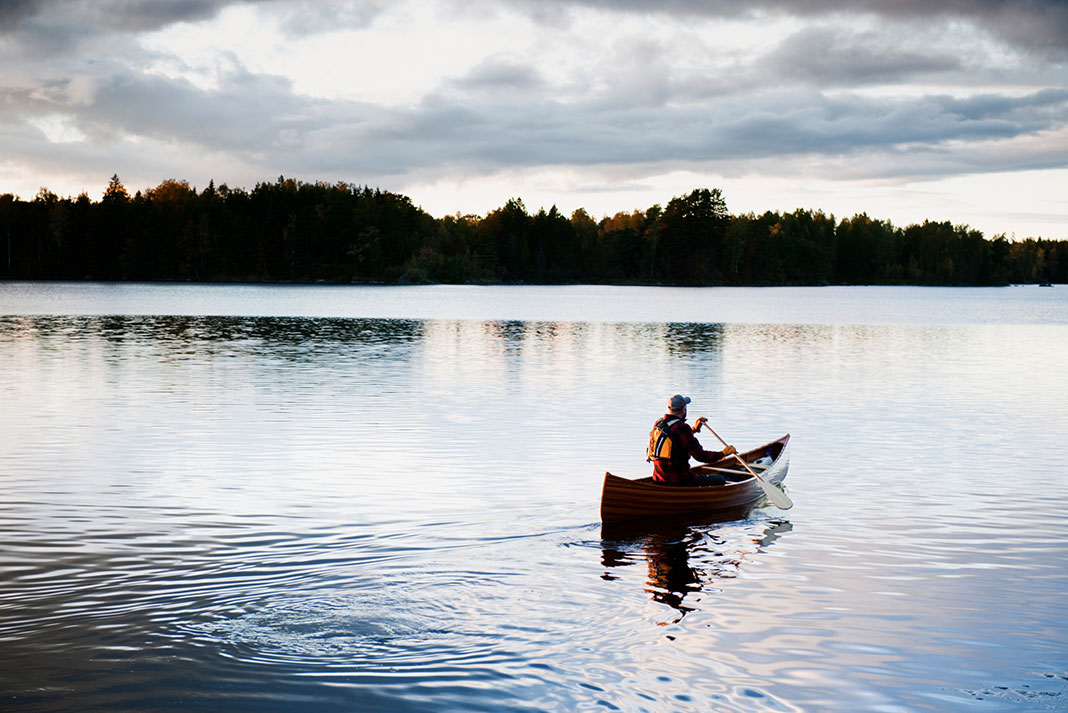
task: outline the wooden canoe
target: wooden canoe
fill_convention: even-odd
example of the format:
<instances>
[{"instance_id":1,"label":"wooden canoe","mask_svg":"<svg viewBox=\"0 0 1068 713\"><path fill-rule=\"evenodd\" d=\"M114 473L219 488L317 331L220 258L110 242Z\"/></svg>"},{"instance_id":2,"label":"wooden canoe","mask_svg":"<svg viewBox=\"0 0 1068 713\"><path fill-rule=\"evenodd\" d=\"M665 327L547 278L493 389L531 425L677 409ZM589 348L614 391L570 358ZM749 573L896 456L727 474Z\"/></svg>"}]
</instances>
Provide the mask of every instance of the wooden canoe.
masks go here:
<instances>
[{"instance_id":1,"label":"wooden canoe","mask_svg":"<svg viewBox=\"0 0 1068 713\"><path fill-rule=\"evenodd\" d=\"M633 480L605 473L601 504L601 520L607 522L638 518L658 518L689 514L708 516L723 515L725 520L741 517L764 497L761 487L732 456L717 462L697 467L699 471L705 469L725 475L729 482L721 486L674 486L654 482L650 476ZM739 455L752 465L765 456L770 456L771 463L758 471L763 479L779 485L785 477L789 463L788 447L790 436L788 434L777 440Z\"/></svg>"}]
</instances>

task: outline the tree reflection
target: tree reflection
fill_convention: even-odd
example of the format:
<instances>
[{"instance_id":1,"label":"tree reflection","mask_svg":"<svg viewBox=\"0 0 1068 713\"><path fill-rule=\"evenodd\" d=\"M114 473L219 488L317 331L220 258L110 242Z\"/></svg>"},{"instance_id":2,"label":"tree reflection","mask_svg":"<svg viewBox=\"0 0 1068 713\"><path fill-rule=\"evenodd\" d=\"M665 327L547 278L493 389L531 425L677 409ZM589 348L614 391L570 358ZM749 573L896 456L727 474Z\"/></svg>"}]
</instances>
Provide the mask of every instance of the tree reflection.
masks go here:
<instances>
[{"instance_id":1,"label":"tree reflection","mask_svg":"<svg viewBox=\"0 0 1068 713\"><path fill-rule=\"evenodd\" d=\"M643 522L639 524L605 524L602 529L602 563L607 569L601 577L607 580L621 579L610 571L619 567L646 564L645 590L653 601L669 606L679 614L675 618L660 625L677 623L688 613L695 610L692 596L702 591L715 590L716 581L735 578L743 564L764 550L793 527L788 521L775 520L761 523L713 523Z\"/></svg>"},{"instance_id":2,"label":"tree reflection","mask_svg":"<svg viewBox=\"0 0 1068 713\"><path fill-rule=\"evenodd\" d=\"M316 359L323 355L335 356L353 348L393 348L417 343L425 337L425 321L409 319L263 317L201 316L71 316L34 316L21 325L2 325L6 331L20 330L31 333L40 340L62 342L65 346L71 339L117 345L128 344L157 344L165 351L194 351L200 355L232 350L236 346L260 353L293 359Z\"/></svg>"},{"instance_id":3,"label":"tree reflection","mask_svg":"<svg viewBox=\"0 0 1068 713\"><path fill-rule=\"evenodd\" d=\"M721 351L724 337L724 325L720 324L690 323L670 323L665 326L665 344L670 354L679 357L702 355L714 353Z\"/></svg>"}]
</instances>

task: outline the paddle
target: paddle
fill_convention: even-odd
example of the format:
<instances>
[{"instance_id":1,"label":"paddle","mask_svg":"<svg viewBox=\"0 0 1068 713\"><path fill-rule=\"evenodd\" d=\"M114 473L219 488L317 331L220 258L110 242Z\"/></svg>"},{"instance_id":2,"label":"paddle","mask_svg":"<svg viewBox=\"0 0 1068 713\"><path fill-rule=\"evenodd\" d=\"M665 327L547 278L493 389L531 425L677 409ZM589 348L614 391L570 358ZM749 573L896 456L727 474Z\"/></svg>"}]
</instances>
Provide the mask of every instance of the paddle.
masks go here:
<instances>
[{"instance_id":1,"label":"paddle","mask_svg":"<svg viewBox=\"0 0 1068 713\"><path fill-rule=\"evenodd\" d=\"M774 484L761 478L740 455L736 453L731 455L733 455L751 475L755 478L769 500L777 507L784 510L792 507L794 502L779 488ZM712 428L708 426L706 421L701 421L700 426L705 428L715 436L724 446L728 445Z\"/></svg>"}]
</instances>

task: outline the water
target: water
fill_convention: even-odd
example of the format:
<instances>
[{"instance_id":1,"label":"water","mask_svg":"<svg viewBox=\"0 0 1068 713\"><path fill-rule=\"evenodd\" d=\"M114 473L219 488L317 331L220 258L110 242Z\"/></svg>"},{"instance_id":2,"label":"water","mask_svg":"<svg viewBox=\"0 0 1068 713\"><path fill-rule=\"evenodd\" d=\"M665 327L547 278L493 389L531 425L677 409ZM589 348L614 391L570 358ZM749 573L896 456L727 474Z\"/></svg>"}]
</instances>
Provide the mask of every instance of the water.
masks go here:
<instances>
[{"instance_id":1,"label":"water","mask_svg":"<svg viewBox=\"0 0 1068 713\"><path fill-rule=\"evenodd\" d=\"M573 287L286 287L0 283L0 707L15 711L261 710L266 711L1044 711L1068 709L1068 408L1068 292L1061 288L966 289L878 288L684 289ZM603 533L597 512L602 472L643 475L646 434L668 394L692 394L691 416L707 415L716 431L743 449L792 432L789 512L764 507L743 521Z\"/></svg>"}]
</instances>

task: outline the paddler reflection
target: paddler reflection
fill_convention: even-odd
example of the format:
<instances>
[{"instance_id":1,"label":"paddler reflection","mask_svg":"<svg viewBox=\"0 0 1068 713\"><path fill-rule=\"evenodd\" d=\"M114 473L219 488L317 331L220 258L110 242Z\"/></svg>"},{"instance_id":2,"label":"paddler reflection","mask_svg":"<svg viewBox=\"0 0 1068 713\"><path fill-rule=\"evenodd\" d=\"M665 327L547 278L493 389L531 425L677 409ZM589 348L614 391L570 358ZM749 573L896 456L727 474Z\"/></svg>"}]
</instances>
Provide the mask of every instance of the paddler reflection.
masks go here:
<instances>
[{"instance_id":1,"label":"paddler reflection","mask_svg":"<svg viewBox=\"0 0 1068 713\"><path fill-rule=\"evenodd\" d=\"M687 594L701 591L702 583L696 570L690 566L689 552L694 543L684 540L680 542L660 541L655 537L644 545L646 556L648 574L645 591L650 594L653 600L667 605L678 611L683 615L694 609L684 604Z\"/></svg>"},{"instance_id":2,"label":"paddler reflection","mask_svg":"<svg viewBox=\"0 0 1068 713\"><path fill-rule=\"evenodd\" d=\"M655 528L625 530L617 526L602 528L602 563L608 570L601 576L607 580L622 579L609 570L622 566L637 565L644 559L646 566L645 591L653 601L667 605L679 613L673 620L659 623L663 625L676 623L696 608L700 593L708 594L717 590L716 581L736 578L741 566L793 528L788 521L772 521L765 523L741 523L702 525L661 525Z\"/></svg>"}]
</instances>

